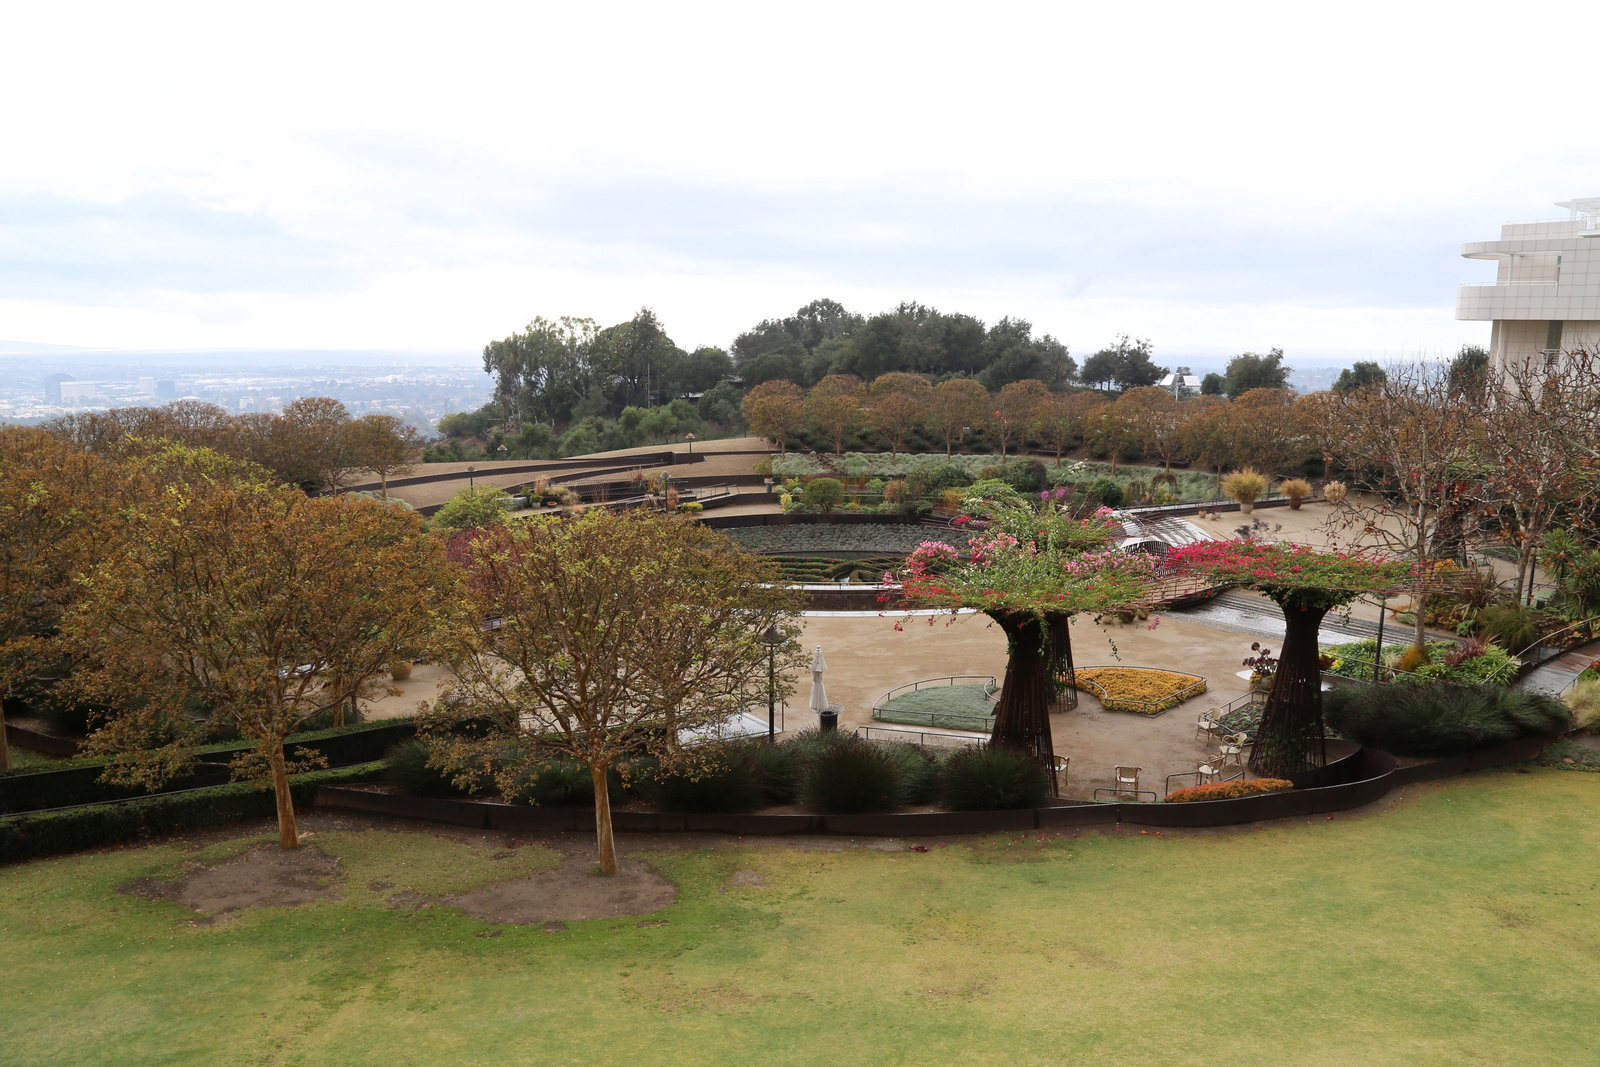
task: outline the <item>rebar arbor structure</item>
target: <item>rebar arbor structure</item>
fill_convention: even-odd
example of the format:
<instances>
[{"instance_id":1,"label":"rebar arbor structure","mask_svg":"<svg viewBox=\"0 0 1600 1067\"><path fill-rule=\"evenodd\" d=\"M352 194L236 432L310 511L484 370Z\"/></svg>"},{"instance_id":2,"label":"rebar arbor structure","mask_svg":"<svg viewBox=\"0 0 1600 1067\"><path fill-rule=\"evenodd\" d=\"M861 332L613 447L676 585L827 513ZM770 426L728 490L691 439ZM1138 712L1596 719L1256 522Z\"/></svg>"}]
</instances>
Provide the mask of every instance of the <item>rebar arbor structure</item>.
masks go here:
<instances>
[{"instance_id":1,"label":"rebar arbor structure","mask_svg":"<svg viewBox=\"0 0 1600 1067\"><path fill-rule=\"evenodd\" d=\"M1259 776L1280 777L1321 767L1325 761L1325 735L1322 711L1318 633L1325 614L1365 594L1386 592L1415 580L1410 563L1317 550L1307 545L1245 541L1205 541L1172 549L1166 559L1180 571L1201 573L1218 584L1232 584L1260 591L1278 603L1284 615L1286 632L1273 685L1269 691L1250 761L1250 769Z\"/></svg>"},{"instance_id":2,"label":"rebar arbor structure","mask_svg":"<svg viewBox=\"0 0 1600 1067\"><path fill-rule=\"evenodd\" d=\"M1148 605L1156 574L1150 556L1123 553L1113 547L1123 528L1105 511L1079 519L1047 498L1037 507L1026 501L986 501L967 522L979 531L963 551L943 542L925 542L908 556L901 574L902 594L908 605L949 610L974 609L986 613L1007 635L1008 661L990 743L1031 753L1046 767L1054 766L1048 709L1064 683L1071 680L1070 618L1076 614L1134 610Z\"/></svg>"}]
</instances>

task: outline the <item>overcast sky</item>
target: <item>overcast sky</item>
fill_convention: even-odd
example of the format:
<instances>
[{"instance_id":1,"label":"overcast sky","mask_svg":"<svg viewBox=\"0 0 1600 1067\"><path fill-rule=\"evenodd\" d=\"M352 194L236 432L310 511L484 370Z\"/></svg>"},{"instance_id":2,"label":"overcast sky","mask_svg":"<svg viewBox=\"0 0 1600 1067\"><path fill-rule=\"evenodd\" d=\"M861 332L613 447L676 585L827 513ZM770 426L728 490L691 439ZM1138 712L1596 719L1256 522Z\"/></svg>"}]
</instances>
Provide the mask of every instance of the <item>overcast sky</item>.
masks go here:
<instances>
[{"instance_id":1,"label":"overcast sky","mask_svg":"<svg viewBox=\"0 0 1600 1067\"><path fill-rule=\"evenodd\" d=\"M1556 215L1552 201L1600 193L1600 138L1595 135L1589 4L1409 4L1374 4L428 4L11 4L0 37L0 340L116 348L385 348L471 351L541 315L621 320L648 304L681 345L727 344L740 329L824 295L869 313L909 298L982 316L1022 315L1085 354L1124 331L1154 340L1158 355L1282 348L1326 358L1445 351L1488 337L1487 325L1454 321L1455 284L1492 278L1492 265L1459 259L1461 242L1495 238L1502 220Z\"/></svg>"}]
</instances>

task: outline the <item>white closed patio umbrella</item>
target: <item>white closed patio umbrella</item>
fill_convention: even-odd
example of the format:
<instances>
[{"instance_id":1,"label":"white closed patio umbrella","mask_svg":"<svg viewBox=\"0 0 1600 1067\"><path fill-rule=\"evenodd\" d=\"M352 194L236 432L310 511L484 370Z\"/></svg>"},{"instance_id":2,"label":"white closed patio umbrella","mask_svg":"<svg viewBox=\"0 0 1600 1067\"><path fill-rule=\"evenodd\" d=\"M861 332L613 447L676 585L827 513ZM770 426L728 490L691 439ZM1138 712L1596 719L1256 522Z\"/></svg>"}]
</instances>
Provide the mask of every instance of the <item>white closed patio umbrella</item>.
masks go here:
<instances>
[{"instance_id":1,"label":"white closed patio umbrella","mask_svg":"<svg viewBox=\"0 0 1600 1067\"><path fill-rule=\"evenodd\" d=\"M811 667L812 685L809 707L820 713L829 710L829 706L823 678L823 673L828 669L820 645L816 647Z\"/></svg>"}]
</instances>

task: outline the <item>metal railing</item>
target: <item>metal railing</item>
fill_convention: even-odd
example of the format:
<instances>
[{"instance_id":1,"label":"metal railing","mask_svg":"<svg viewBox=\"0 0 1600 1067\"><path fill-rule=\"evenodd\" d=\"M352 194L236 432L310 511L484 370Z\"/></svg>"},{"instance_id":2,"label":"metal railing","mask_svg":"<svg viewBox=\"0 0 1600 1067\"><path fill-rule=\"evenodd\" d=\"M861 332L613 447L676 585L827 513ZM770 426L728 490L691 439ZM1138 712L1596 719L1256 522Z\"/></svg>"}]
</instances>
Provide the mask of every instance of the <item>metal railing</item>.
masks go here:
<instances>
[{"instance_id":1,"label":"metal railing","mask_svg":"<svg viewBox=\"0 0 1600 1067\"><path fill-rule=\"evenodd\" d=\"M988 738L980 735L968 735L872 725L862 725L855 728L853 733L864 740L886 740L913 744L927 748L943 748L962 747L982 749L987 746ZM877 737L873 734L890 735L894 736ZM918 738L911 742L910 737Z\"/></svg>"},{"instance_id":2,"label":"metal railing","mask_svg":"<svg viewBox=\"0 0 1600 1067\"><path fill-rule=\"evenodd\" d=\"M1106 792L1125 797L1130 795L1136 797L1147 795L1151 798L1150 802L1155 803L1158 799L1154 790L1138 790L1120 789L1116 787L1100 787L1093 790L1092 799L1096 802L1100 801L1099 793ZM1135 802L1143 802L1136 799Z\"/></svg>"}]
</instances>

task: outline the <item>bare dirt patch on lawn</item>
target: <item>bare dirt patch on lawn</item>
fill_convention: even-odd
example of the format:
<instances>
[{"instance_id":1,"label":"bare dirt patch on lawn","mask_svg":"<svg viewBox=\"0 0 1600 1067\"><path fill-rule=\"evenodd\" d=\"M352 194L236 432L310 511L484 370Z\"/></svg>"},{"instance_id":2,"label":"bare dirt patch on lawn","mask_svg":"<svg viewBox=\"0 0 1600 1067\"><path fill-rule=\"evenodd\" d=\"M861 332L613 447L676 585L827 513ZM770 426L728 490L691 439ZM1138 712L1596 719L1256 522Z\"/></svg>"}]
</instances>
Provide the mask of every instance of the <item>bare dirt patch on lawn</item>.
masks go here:
<instances>
[{"instance_id":1,"label":"bare dirt patch on lawn","mask_svg":"<svg viewBox=\"0 0 1600 1067\"><path fill-rule=\"evenodd\" d=\"M441 898L440 903L461 908L466 915L491 923L519 925L546 924L546 930L559 929L554 923L649 914L676 902L677 887L636 859L620 859L618 874L608 877L594 873L591 856L567 851L560 869Z\"/></svg>"},{"instance_id":2,"label":"bare dirt patch on lawn","mask_svg":"<svg viewBox=\"0 0 1600 1067\"><path fill-rule=\"evenodd\" d=\"M340 899L341 862L307 845L288 851L273 843L254 846L242 855L213 865L187 864L185 874L174 880L140 878L119 887L119 892L182 904L210 920L226 914L253 908L276 906L296 906L322 899Z\"/></svg>"}]
</instances>

